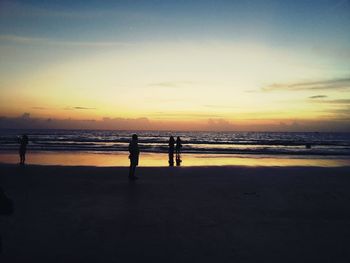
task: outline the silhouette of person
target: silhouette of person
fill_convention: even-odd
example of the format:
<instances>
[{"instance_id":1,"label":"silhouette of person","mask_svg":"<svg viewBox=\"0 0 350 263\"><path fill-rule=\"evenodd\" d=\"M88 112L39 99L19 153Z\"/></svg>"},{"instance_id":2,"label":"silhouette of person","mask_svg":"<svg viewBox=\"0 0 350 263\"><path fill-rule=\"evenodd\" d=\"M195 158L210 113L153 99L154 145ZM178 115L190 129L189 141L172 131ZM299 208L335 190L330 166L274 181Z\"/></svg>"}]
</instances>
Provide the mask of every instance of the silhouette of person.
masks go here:
<instances>
[{"instance_id":1,"label":"silhouette of person","mask_svg":"<svg viewBox=\"0 0 350 263\"><path fill-rule=\"evenodd\" d=\"M21 138L19 138L20 148L19 147L20 164L23 165L25 164L25 158L27 145L29 140L27 135L23 134Z\"/></svg>"},{"instance_id":2,"label":"silhouette of person","mask_svg":"<svg viewBox=\"0 0 350 263\"><path fill-rule=\"evenodd\" d=\"M173 136L170 136L169 141L169 166L173 166L174 164L174 156L175 144L175 140Z\"/></svg>"},{"instance_id":3,"label":"silhouette of person","mask_svg":"<svg viewBox=\"0 0 350 263\"><path fill-rule=\"evenodd\" d=\"M137 165L138 167L139 157L139 153L140 153L138 145L138 137L135 133L134 135L133 133L131 142L129 144L129 148L128 146L129 152L130 165L129 172L129 179L132 180L138 179L135 175L135 170Z\"/></svg>"},{"instance_id":4,"label":"silhouette of person","mask_svg":"<svg viewBox=\"0 0 350 263\"><path fill-rule=\"evenodd\" d=\"M181 157L181 150L182 146L180 137L178 135L176 142L176 165L179 166L180 166L181 162L182 162Z\"/></svg>"}]
</instances>

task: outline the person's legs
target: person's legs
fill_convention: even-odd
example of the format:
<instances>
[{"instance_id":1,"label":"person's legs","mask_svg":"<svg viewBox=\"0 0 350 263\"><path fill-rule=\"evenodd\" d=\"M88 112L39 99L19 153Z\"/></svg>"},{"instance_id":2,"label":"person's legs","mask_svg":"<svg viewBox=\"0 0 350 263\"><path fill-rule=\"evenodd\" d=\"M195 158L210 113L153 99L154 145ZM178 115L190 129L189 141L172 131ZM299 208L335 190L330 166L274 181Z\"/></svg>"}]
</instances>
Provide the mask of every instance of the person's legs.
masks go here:
<instances>
[{"instance_id":1,"label":"person's legs","mask_svg":"<svg viewBox=\"0 0 350 263\"><path fill-rule=\"evenodd\" d=\"M20 153L20 164L24 164L24 155L22 151Z\"/></svg>"},{"instance_id":2,"label":"person's legs","mask_svg":"<svg viewBox=\"0 0 350 263\"><path fill-rule=\"evenodd\" d=\"M169 152L169 165L172 166L173 166L174 162L174 152Z\"/></svg>"},{"instance_id":3,"label":"person's legs","mask_svg":"<svg viewBox=\"0 0 350 263\"><path fill-rule=\"evenodd\" d=\"M133 163L131 163L129 169L129 179L137 179L137 177L135 175L136 165Z\"/></svg>"},{"instance_id":4,"label":"person's legs","mask_svg":"<svg viewBox=\"0 0 350 263\"><path fill-rule=\"evenodd\" d=\"M133 175L133 167L132 163L130 163L129 172L129 176L127 177L131 178Z\"/></svg>"},{"instance_id":5,"label":"person's legs","mask_svg":"<svg viewBox=\"0 0 350 263\"><path fill-rule=\"evenodd\" d=\"M180 166L182 161L181 158L180 151L176 151L176 165L179 166Z\"/></svg>"},{"instance_id":6,"label":"person's legs","mask_svg":"<svg viewBox=\"0 0 350 263\"><path fill-rule=\"evenodd\" d=\"M135 174L136 166L135 164L133 167L133 178L136 178Z\"/></svg>"}]
</instances>

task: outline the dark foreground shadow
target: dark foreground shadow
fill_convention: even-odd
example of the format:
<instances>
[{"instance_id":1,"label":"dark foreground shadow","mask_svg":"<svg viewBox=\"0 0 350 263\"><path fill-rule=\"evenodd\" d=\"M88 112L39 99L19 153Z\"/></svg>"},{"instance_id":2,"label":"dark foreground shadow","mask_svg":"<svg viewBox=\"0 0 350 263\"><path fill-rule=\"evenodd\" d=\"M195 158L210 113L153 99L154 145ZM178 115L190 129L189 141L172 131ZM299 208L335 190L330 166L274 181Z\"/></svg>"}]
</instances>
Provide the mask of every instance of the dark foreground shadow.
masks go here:
<instances>
[{"instance_id":1,"label":"dark foreground shadow","mask_svg":"<svg viewBox=\"0 0 350 263\"><path fill-rule=\"evenodd\" d=\"M13 201L9 198L7 196L4 191L0 188L0 215L3 216L8 216L12 214L13 214L14 210ZM0 253L2 253L2 239L0 234Z\"/></svg>"}]
</instances>

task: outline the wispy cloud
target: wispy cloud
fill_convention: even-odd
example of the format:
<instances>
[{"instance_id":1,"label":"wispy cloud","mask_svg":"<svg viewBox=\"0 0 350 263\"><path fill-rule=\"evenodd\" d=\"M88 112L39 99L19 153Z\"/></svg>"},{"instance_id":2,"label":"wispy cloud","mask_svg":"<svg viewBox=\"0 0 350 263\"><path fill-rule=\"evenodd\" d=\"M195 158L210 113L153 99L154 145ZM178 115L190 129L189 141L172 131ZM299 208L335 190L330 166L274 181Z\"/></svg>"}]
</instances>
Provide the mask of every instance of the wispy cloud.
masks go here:
<instances>
[{"instance_id":1,"label":"wispy cloud","mask_svg":"<svg viewBox=\"0 0 350 263\"><path fill-rule=\"evenodd\" d=\"M207 130L211 130L216 131L214 130L229 131L234 131L235 127L231 122L227 120L222 118L216 119L209 118L208 121L207 126L208 124Z\"/></svg>"},{"instance_id":2,"label":"wispy cloud","mask_svg":"<svg viewBox=\"0 0 350 263\"><path fill-rule=\"evenodd\" d=\"M348 108L336 109L332 110L332 112L346 114L350 116L350 107L346 107Z\"/></svg>"},{"instance_id":3,"label":"wispy cloud","mask_svg":"<svg viewBox=\"0 0 350 263\"><path fill-rule=\"evenodd\" d=\"M77 106L75 107L74 108L74 109L79 110L93 110L97 108L82 107L78 106Z\"/></svg>"},{"instance_id":4,"label":"wispy cloud","mask_svg":"<svg viewBox=\"0 0 350 263\"><path fill-rule=\"evenodd\" d=\"M147 129L151 127L148 118L125 119L127 118L104 118L103 120L87 119L73 119L69 118L65 119L45 118L41 118L33 117L28 113L24 113L17 117L10 117L0 116L0 128L4 128L37 129L41 129L45 128L52 129L120 129Z\"/></svg>"},{"instance_id":5,"label":"wispy cloud","mask_svg":"<svg viewBox=\"0 0 350 263\"><path fill-rule=\"evenodd\" d=\"M303 82L291 83L287 84L279 83L272 84L262 88L262 91L268 92L275 91L291 91L312 90L345 90L350 89L350 79L349 77L347 78L340 78L328 80L313 81L307 82Z\"/></svg>"},{"instance_id":6,"label":"wispy cloud","mask_svg":"<svg viewBox=\"0 0 350 263\"><path fill-rule=\"evenodd\" d=\"M94 110L97 108L88 107L77 106L73 107L65 107L64 110Z\"/></svg>"},{"instance_id":7,"label":"wispy cloud","mask_svg":"<svg viewBox=\"0 0 350 263\"><path fill-rule=\"evenodd\" d=\"M340 108L332 109L326 111L326 114L334 115L334 119L350 119L350 105L348 105ZM348 121L347 125L350 126L350 124Z\"/></svg>"},{"instance_id":8,"label":"wispy cloud","mask_svg":"<svg viewBox=\"0 0 350 263\"><path fill-rule=\"evenodd\" d=\"M350 106L350 99L337 99L333 100L314 100L313 102L319 103L332 104L349 104Z\"/></svg>"},{"instance_id":9,"label":"wispy cloud","mask_svg":"<svg viewBox=\"0 0 350 263\"><path fill-rule=\"evenodd\" d=\"M76 106L74 107L65 107L64 110L94 110L97 108L89 107ZM37 110L48 110L49 108L37 106L33 106L35 107L31 107L32 109Z\"/></svg>"},{"instance_id":10,"label":"wispy cloud","mask_svg":"<svg viewBox=\"0 0 350 263\"><path fill-rule=\"evenodd\" d=\"M32 109L37 110L45 110L48 108L36 106L34 107L32 107Z\"/></svg>"},{"instance_id":11,"label":"wispy cloud","mask_svg":"<svg viewBox=\"0 0 350 263\"><path fill-rule=\"evenodd\" d=\"M168 113L166 112L157 112L150 115L157 117L159 116L163 118L168 118L166 117L174 118L172 117L181 118L220 118L223 116L218 114L204 113L197 113L179 112Z\"/></svg>"},{"instance_id":12,"label":"wispy cloud","mask_svg":"<svg viewBox=\"0 0 350 263\"><path fill-rule=\"evenodd\" d=\"M305 120L301 119L297 120L271 120L266 123L244 124L235 123L230 120L215 117L199 121L187 120L171 120L167 121L163 120L149 119L145 117L137 118L105 118L96 120L94 119L74 119L68 118L64 119L31 117L30 113L25 113L17 117L12 117L0 116L0 128L33 129L92 129L115 130L181 130L185 131L189 130L208 131L231 131L235 130L240 131L341 131L350 132L350 126L349 122L350 118L350 108L345 108L341 109L336 109L332 112L327 112L327 115L321 120Z\"/></svg>"},{"instance_id":13,"label":"wispy cloud","mask_svg":"<svg viewBox=\"0 0 350 263\"><path fill-rule=\"evenodd\" d=\"M329 96L323 95L316 95L314 96L310 96L309 99L317 99L326 98Z\"/></svg>"}]
</instances>

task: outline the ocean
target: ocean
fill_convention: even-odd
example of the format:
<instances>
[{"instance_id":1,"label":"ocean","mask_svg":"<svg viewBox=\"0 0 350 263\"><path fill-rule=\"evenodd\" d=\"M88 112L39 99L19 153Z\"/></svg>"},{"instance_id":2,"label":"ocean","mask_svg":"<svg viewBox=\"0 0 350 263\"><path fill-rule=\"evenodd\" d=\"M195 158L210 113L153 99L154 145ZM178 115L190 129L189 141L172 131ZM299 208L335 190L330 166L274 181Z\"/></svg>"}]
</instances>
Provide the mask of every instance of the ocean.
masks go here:
<instances>
[{"instance_id":1,"label":"ocean","mask_svg":"<svg viewBox=\"0 0 350 263\"><path fill-rule=\"evenodd\" d=\"M180 136L183 144L182 152L193 154L258 155L273 155L320 156L329 157L334 156L347 158L350 154L350 133L299 132L185 132L181 131L177 132L157 131L137 131L139 139L139 144L141 152L155 153L166 153L168 150L168 144L169 136ZM17 151L19 147L18 140L18 136L25 133L29 136L29 142L28 149L32 152L41 152L45 151L54 152L78 152L101 153L122 152L126 152L133 131L112 131L90 130L24 130L2 129L0 132L0 152L7 152ZM305 146L310 144L310 148Z\"/></svg>"}]
</instances>

